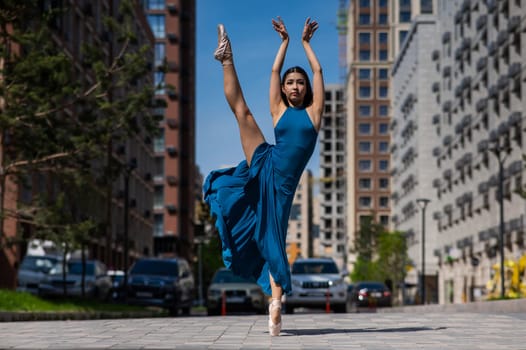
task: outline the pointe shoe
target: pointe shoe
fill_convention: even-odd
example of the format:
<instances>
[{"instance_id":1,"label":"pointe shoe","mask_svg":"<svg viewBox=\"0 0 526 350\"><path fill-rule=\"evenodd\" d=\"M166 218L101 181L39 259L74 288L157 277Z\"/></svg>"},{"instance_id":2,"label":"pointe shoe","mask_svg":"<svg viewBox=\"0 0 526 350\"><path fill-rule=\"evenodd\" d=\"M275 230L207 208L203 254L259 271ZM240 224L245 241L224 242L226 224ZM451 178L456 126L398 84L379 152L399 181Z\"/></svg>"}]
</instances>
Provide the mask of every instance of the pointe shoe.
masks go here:
<instances>
[{"instance_id":1,"label":"pointe shoe","mask_svg":"<svg viewBox=\"0 0 526 350\"><path fill-rule=\"evenodd\" d=\"M231 48L230 40L226 32L223 24L218 24L218 46L214 52L215 59L219 61L223 64L232 64L232 56L233 56Z\"/></svg>"},{"instance_id":2,"label":"pointe shoe","mask_svg":"<svg viewBox=\"0 0 526 350\"><path fill-rule=\"evenodd\" d=\"M271 303L269 305L269 332L271 336L279 336L281 329L282 324L281 319L281 300L277 299L272 299ZM273 323L272 318L272 312L276 310L276 308L279 312L280 316L280 322L276 324Z\"/></svg>"}]
</instances>

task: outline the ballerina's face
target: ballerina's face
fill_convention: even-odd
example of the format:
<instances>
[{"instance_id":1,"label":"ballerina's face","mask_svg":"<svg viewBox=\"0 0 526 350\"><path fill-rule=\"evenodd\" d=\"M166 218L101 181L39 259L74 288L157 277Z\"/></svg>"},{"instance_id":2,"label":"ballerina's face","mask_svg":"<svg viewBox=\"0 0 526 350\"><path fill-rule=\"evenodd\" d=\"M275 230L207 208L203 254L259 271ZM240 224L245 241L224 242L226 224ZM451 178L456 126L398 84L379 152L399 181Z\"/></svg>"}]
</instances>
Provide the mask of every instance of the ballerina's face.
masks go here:
<instances>
[{"instance_id":1,"label":"ballerina's face","mask_svg":"<svg viewBox=\"0 0 526 350\"><path fill-rule=\"evenodd\" d=\"M307 81L301 73L297 72L293 72L287 75L282 85L282 91L285 95L290 105L297 107L302 105L306 93L307 87Z\"/></svg>"}]
</instances>

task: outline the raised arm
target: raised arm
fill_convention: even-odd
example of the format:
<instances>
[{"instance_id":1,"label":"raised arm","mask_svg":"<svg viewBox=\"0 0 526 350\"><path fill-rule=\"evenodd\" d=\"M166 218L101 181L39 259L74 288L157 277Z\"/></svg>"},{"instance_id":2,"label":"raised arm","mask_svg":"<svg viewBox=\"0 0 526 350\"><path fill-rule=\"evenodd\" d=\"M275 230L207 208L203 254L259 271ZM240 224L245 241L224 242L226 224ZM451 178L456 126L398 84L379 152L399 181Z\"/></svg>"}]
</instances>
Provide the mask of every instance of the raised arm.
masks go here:
<instances>
[{"instance_id":1,"label":"raised arm","mask_svg":"<svg viewBox=\"0 0 526 350\"><path fill-rule=\"evenodd\" d=\"M313 94L313 102L311 106L307 107L307 110L312 119L317 130L319 130L321 123L321 118L324 106L324 95L325 97L324 84L322 70L321 66L310 44L310 41L314 33L318 28L318 23L307 17L302 34L302 43L310 66L313 73L313 80L312 84Z\"/></svg>"},{"instance_id":2,"label":"raised arm","mask_svg":"<svg viewBox=\"0 0 526 350\"><path fill-rule=\"evenodd\" d=\"M273 19L272 24L275 31L279 34L282 41L280 45L273 64L271 73L269 97L270 99L270 111L274 121L282 114L286 107L281 96L281 80L280 76L289 42L289 38L288 33L283 21L279 16L277 20Z\"/></svg>"}]
</instances>

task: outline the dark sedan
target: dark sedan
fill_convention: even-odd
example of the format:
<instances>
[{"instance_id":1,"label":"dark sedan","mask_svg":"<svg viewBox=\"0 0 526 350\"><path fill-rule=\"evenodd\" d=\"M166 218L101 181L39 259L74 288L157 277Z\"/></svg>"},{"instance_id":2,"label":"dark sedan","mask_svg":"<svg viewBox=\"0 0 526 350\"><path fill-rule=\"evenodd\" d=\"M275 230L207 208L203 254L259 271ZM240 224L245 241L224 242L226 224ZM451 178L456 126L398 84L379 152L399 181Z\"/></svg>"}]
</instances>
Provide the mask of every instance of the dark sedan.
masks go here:
<instances>
[{"instance_id":1,"label":"dark sedan","mask_svg":"<svg viewBox=\"0 0 526 350\"><path fill-rule=\"evenodd\" d=\"M370 281L356 282L350 286L348 295L353 309L357 309L359 307L392 307L392 295L390 289L382 282Z\"/></svg>"}]
</instances>

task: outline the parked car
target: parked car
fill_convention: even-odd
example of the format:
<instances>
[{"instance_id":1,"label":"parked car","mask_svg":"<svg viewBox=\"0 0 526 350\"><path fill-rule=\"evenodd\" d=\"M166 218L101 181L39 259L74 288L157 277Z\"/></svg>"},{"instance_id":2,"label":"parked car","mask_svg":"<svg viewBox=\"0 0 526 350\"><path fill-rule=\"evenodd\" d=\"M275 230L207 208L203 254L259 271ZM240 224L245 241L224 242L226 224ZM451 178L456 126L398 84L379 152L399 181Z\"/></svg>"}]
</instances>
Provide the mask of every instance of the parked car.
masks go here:
<instances>
[{"instance_id":1,"label":"parked car","mask_svg":"<svg viewBox=\"0 0 526 350\"><path fill-rule=\"evenodd\" d=\"M34 294L38 294L38 286L53 270L57 265L61 264L62 261L60 257L53 255L26 255L20 265L17 276L17 290Z\"/></svg>"},{"instance_id":2,"label":"parked car","mask_svg":"<svg viewBox=\"0 0 526 350\"><path fill-rule=\"evenodd\" d=\"M293 313L295 308L301 307L318 308L326 308L328 302L332 311L339 312L347 312L348 306L347 285L334 260L330 258L300 258L293 263L291 271L292 275L292 293L286 296L285 309L286 313Z\"/></svg>"},{"instance_id":3,"label":"parked car","mask_svg":"<svg viewBox=\"0 0 526 350\"><path fill-rule=\"evenodd\" d=\"M259 314L265 314L267 305L265 296L261 288L256 282L236 275L231 270L224 268L217 270L213 277L207 292L207 311L208 315L217 315L221 313L223 305L223 295L225 299L225 307L228 312L256 312Z\"/></svg>"},{"instance_id":4,"label":"parked car","mask_svg":"<svg viewBox=\"0 0 526 350\"><path fill-rule=\"evenodd\" d=\"M376 281L362 281L354 284L352 289L349 294L349 296L351 307L354 311L358 311L359 307L392 307L392 296L391 292L385 283Z\"/></svg>"},{"instance_id":5,"label":"parked car","mask_svg":"<svg viewBox=\"0 0 526 350\"><path fill-rule=\"evenodd\" d=\"M157 258L141 258L136 261L129 270L127 290L127 299L128 303L137 305L154 306L165 308L169 311L171 315L177 315L179 310L182 310L183 314L189 315L195 295L195 285L193 276L186 260L179 258L171 258L167 259Z\"/></svg>"},{"instance_id":6,"label":"parked car","mask_svg":"<svg viewBox=\"0 0 526 350\"><path fill-rule=\"evenodd\" d=\"M73 296L78 297L82 296L82 285L83 263L79 258L74 260L69 260L66 264L66 274L64 280L63 273L62 264L58 264L54 270L39 284L38 290L38 294L42 296L64 296L64 285L66 288L66 296ZM112 284L111 279L107 274L107 268L101 261L88 259L85 263L84 291L84 295L89 298L94 298L107 301Z\"/></svg>"}]
</instances>

